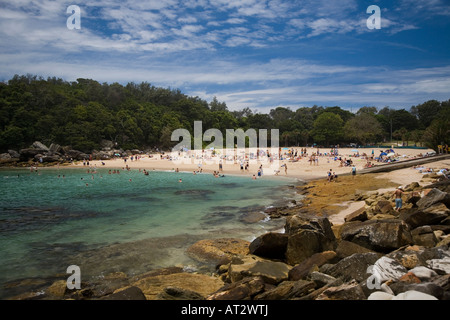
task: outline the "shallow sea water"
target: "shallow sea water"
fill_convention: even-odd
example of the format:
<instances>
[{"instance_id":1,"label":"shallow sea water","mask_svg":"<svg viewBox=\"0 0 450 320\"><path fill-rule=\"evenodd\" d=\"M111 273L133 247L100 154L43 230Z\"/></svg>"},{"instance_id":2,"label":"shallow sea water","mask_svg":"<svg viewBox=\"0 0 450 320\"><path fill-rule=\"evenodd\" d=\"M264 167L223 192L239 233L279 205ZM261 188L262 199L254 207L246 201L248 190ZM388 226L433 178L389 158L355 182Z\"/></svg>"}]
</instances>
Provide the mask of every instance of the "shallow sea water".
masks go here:
<instances>
[{"instance_id":1,"label":"shallow sea water","mask_svg":"<svg viewBox=\"0 0 450 320\"><path fill-rule=\"evenodd\" d=\"M253 180L249 177L231 176L216 178L211 174L200 174L151 171L148 176L137 170L125 171L120 169L120 174L109 174L107 169L99 168L95 174L87 173L87 169L43 169L36 173L28 169L0 170L0 299L6 295L5 285L25 279L39 279L65 273L68 266L79 265L83 279L102 276L117 271L132 275L163 267L178 265L195 270L199 265L185 254L185 248L199 240L209 238L235 237L250 241L260 234L283 227L284 219L272 220L268 219L255 223L244 222L242 218L246 213L261 212L271 205L284 205L296 196L292 187L297 181L270 177Z\"/></svg>"}]
</instances>

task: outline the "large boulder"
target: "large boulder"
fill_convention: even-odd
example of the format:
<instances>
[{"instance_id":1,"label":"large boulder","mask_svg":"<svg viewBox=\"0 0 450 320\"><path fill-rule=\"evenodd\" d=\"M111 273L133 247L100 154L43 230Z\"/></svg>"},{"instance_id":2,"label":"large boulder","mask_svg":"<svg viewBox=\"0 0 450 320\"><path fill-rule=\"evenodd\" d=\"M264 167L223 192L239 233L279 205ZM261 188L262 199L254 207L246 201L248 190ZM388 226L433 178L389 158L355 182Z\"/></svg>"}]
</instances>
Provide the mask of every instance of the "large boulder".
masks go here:
<instances>
[{"instance_id":1,"label":"large boulder","mask_svg":"<svg viewBox=\"0 0 450 320\"><path fill-rule=\"evenodd\" d=\"M402 212L399 217L400 219L404 221L413 228L425 225L429 225L438 224L449 216L450 211L444 203L434 203L427 207L421 207Z\"/></svg>"},{"instance_id":2,"label":"large boulder","mask_svg":"<svg viewBox=\"0 0 450 320\"><path fill-rule=\"evenodd\" d=\"M49 151L49 148L45 145L39 141L35 141L32 145L31 148L43 150L47 152Z\"/></svg>"},{"instance_id":3,"label":"large boulder","mask_svg":"<svg viewBox=\"0 0 450 320\"><path fill-rule=\"evenodd\" d=\"M349 282L336 287L331 287L327 289L318 296L316 300L366 300L366 297L362 288L360 284L353 280Z\"/></svg>"},{"instance_id":4,"label":"large boulder","mask_svg":"<svg viewBox=\"0 0 450 320\"><path fill-rule=\"evenodd\" d=\"M48 151L46 150L39 149L33 148L24 148L26 149L22 149L19 151L20 155L20 159L23 160L33 159L36 155L41 154L43 154Z\"/></svg>"},{"instance_id":5,"label":"large boulder","mask_svg":"<svg viewBox=\"0 0 450 320\"><path fill-rule=\"evenodd\" d=\"M330 275L336 278L341 278L345 283L354 279L359 282L361 282L368 278L371 275L367 271L369 267L374 265L377 260L379 259L379 255L375 253L361 253L359 254L354 254L341 260L335 264L331 265L325 264L320 268L320 272Z\"/></svg>"},{"instance_id":6,"label":"large boulder","mask_svg":"<svg viewBox=\"0 0 450 320\"><path fill-rule=\"evenodd\" d=\"M324 251L326 252L317 253L313 255L296 266L289 271L289 280L296 281L307 277L314 268L318 268L336 258L336 253L332 251Z\"/></svg>"},{"instance_id":7,"label":"large boulder","mask_svg":"<svg viewBox=\"0 0 450 320\"><path fill-rule=\"evenodd\" d=\"M11 158L20 158L20 155L17 151L13 150L8 150L9 155L10 153Z\"/></svg>"},{"instance_id":8,"label":"large boulder","mask_svg":"<svg viewBox=\"0 0 450 320\"><path fill-rule=\"evenodd\" d=\"M287 280L289 272L292 267L282 262L278 262L264 259L254 256L249 255L243 257L239 262L239 259L230 263L228 270L228 277L231 282L236 282L241 280L246 277L260 277L267 283L276 285L283 281Z\"/></svg>"},{"instance_id":9,"label":"large boulder","mask_svg":"<svg viewBox=\"0 0 450 320\"><path fill-rule=\"evenodd\" d=\"M12 158L10 154L8 153L3 153L1 154L0 155L0 160L10 160Z\"/></svg>"},{"instance_id":10,"label":"large boulder","mask_svg":"<svg viewBox=\"0 0 450 320\"><path fill-rule=\"evenodd\" d=\"M356 253L363 253L374 252L374 251L364 247L352 242L344 240L340 240L336 249L336 253L338 258L342 259Z\"/></svg>"},{"instance_id":11,"label":"large boulder","mask_svg":"<svg viewBox=\"0 0 450 320\"><path fill-rule=\"evenodd\" d=\"M249 249L250 253L259 256L267 258L284 260L288 242L288 235L286 234L277 233L269 232L258 237L249 245Z\"/></svg>"},{"instance_id":12,"label":"large boulder","mask_svg":"<svg viewBox=\"0 0 450 320\"><path fill-rule=\"evenodd\" d=\"M344 220L346 221L344 222L359 221L364 221L368 219L367 212L365 208L363 207L346 216Z\"/></svg>"},{"instance_id":13,"label":"large boulder","mask_svg":"<svg viewBox=\"0 0 450 320\"><path fill-rule=\"evenodd\" d=\"M412 239L408 225L401 220L393 219L389 219L385 220L370 220L362 222L356 222L346 223L341 229L340 235L342 240L347 240L374 251L381 252L389 252L391 251L412 243Z\"/></svg>"},{"instance_id":14,"label":"large boulder","mask_svg":"<svg viewBox=\"0 0 450 320\"><path fill-rule=\"evenodd\" d=\"M72 150L67 150L65 153L66 157L71 158L75 160L81 160L88 159L89 157L88 155L78 150L76 150L70 149Z\"/></svg>"},{"instance_id":15,"label":"large boulder","mask_svg":"<svg viewBox=\"0 0 450 320\"><path fill-rule=\"evenodd\" d=\"M407 269L401 264L397 260L384 256L375 262L371 270L372 273L375 278L380 281L380 284L386 281L391 280L397 281L399 279L407 273Z\"/></svg>"},{"instance_id":16,"label":"large boulder","mask_svg":"<svg viewBox=\"0 0 450 320\"><path fill-rule=\"evenodd\" d=\"M441 259L432 259L427 261L429 268L433 270L439 274L450 274L450 257L445 257Z\"/></svg>"},{"instance_id":17,"label":"large boulder","mask_svg":"<svg viewBox=\"0 0 450 320\"><path fill-rule=\"evenodd\" d=\"M434 188L430 191L416 203L420 210L421 209L427 208L437 203L443 203L448 206L450 205L450 194L447 193L440 190L436 188Z\"/></svg>"},{"instance_id":18,"label":"large boulder","mask_svg":"<svg viewBox=\"0 0 450 320\"><path fill-rule=\"evenodd\" d=\"M220 289L224 285L223 281L218 278L202 274L196 274L183 272L181 273L166 274L145 277L130 284L139 288L144 294L147 300L156 300L160 295L166 291L165 289L169 287L173 287L185 290L189 290L191 292L195 292L199 295L205 297Z\"/></svg>"},{"instance_id":19,"label":"large boulder","mask_svg":"<svg viewBox=\"0 0 450 320\"><path fill-rule=\"evenodd\" d=\"M292 216L287 217L286 221L285 228L287 234L292 235L296 233L301 230L315 230L323 233L325 237L335 242L335 237L333 232L331 228L331 224L327 217L319 217L311 214L305 213L299 213Z\"/></svg>"},{"instance_id":20,"label":"large boulder","mask_svg":"<svg viewBox=\"0 0 450 320\"><path fill-rule=\"evenodd\" d=\"M329 221L327 218L313 216L306 214L298 214L287 218L285 229L289 235L286 252L286 260L288 264L293 265L298 264L315 254L325 251L334 251L337 245L337 242Z\"/></svg>"},{"instance_id":21,"label":"large boulder","mask_svg":"<svg viewBox=\"0 0 450 320\"><path fill-rule=\"evenodd\" d=\"M305 296L314 290L315 286L315 282L311 281L303 280L297 281L285 281L280 284L274 288L266 291L256 296L254 300L281 300L292 299L301 297Z\"/></svg>"},{"instance_id":22,"label":"large boulder","mask_svg":"<svg viewBox=\"0 0 450 320\"><path fill-rule=\"evenodd\" d=\"M427 225L428 226L422 226L415 229L411 231L411 233L413 240L414 244L421 246L428 247L434 247L438 242L438 241L431 227Z\"/></svg>"},{"instance_id":23,"label":"large boulder","mask_svg":"<svg viewBox=\"0 0 450 320\"><path fill-rule=\"evenodd\" d=\"M249 300L258 294L264 291L265 287L265 281L260 277L248 277L242 279L239 281L227 284L218 290L207 297L207 300Z\"/></svg>"}]
</instances>

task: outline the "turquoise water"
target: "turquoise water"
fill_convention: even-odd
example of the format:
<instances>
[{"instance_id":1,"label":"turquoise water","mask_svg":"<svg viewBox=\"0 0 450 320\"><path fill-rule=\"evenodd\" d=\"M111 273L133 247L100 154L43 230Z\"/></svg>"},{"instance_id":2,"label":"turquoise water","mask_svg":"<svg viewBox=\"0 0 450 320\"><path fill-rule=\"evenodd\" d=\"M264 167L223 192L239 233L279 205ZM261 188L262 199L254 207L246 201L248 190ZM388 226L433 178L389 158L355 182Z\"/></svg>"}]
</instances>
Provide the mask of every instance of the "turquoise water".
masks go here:
<instances>
[{"instance_id":1,"label":"turquoise water","mask_svg":"<svg viewBox=\"0 0 450 320\"><path fill-rule=\"evenodd\" d=\"M68 266L74 264L80 266L84 279L117 271L133 274L144 272L154 268L176 265L196 267L195 262L184 254L186 248L199 239L222 237L238 237L249 241L266 231L282 227L284 221L278 220L249 223L242 220L243 214L262 211L269 206L283 204L293 197L292 181L265 177L255 180L248 177L228 176L216 179L212 174L199 174L150 171L148 177L138 170L126 171L121 170L119 174L109 174L107 169L99 169L96 174L87 173L86 169L42 169L37 173L24 170L0 170L0 283L4 289L4 284L31 278L43 278L66 272Z\"/></svg>"}]
</instances>

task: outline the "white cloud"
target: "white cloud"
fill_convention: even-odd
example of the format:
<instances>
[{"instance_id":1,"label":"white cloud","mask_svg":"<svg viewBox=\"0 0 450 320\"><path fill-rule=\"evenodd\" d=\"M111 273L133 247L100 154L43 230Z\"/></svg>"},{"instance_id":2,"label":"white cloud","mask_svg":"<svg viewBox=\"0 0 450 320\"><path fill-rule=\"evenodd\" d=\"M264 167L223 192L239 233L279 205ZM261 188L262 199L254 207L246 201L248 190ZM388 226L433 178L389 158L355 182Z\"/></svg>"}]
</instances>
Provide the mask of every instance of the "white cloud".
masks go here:
<instances>
[{"instance_id":1,"label":"white cloud","mask_svg":"<svg viewBox=\"0 0 450 320\"><path fill-rule=\"evenodd\" d=\"M365 10L361 11L356 0L331 1L327 0L166 0L152 1L130 0L102 0L80 4L82 8L82 30L72 31L66 28L66 3L48 0L17 0L2 4L0 15L0 76L7 78L15 74L32 73L45 76L57 76L71 81L82 76L104 82L134 82L147 81L156 85L182 88L208 96L216 96L233 108L304 104L328 103L332 105L362 103L382 104L425 101L430 97L448 99L450 67L400 69L391 67L370 69L351 65L352 61L334 62L329 55L326 60L302 59L302 51L296 51L299 41L293 46L282 46L300 38L306 47L317 45L312 39L325 35L349 34L356 37L367 32ZM395 34L420 27L413 18L422 10L437 15L446 15L444 0L429 0L418 5L411 15L406 6L417 2L402 0L398 11L385 9L382 14L382 35ZM410 42L396 44L404 50L419 50ZM386 37L382 45L387 48Z\"/></svg>"}]
</instances>

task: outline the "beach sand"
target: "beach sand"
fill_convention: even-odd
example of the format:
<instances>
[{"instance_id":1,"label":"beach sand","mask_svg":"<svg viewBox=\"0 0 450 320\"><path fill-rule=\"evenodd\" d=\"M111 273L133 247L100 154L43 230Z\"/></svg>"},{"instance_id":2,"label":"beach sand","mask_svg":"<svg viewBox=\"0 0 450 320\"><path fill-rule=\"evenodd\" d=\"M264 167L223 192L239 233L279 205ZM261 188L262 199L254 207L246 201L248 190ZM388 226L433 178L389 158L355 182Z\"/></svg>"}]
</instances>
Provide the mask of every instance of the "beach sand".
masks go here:
<instances>
[{"instance_id":1,"label":"beach sand","mask_svg":"<svg viewBox=\"0 0 450 320\"><path fill-rule=\"evenodd\" d=\"M277 176L285 176L293 178L297 178L305 181L326 178L327 173L330 169L338 175L347 174L351 173L351 167L340 167L340 162L335 160L332 156L328 155L320 156L317 164L312 164L309 160L309 156L301 158L298 162L293 162L287 159L272 163L268 161L258 162L255 160L251 160L248 172L240 170L239 159L236 163L233 161L224 161L222 174L242 175L246 175L250 177L254 174L256 175L261 164L263 165L263 175L268 176L275 175L275 170L280 170ZM98 160L90 161L90 166L95 166L98 168L124 169L127 165L131 169L141 169L161 171L178 169L181 172L192 172L200 169L199 164L201 161L201 168L203 172L208 173L219 171L219 157L215 157L209 160L202 161L197 159L188 158L184 158L173 161L166 159L160 159L159 154L151 158L144 154L138 161L132 161L129 157L126 162L122 159L118 159L99 161ZM351 159L357 168L357 172L363 169L368 161L360 157L354 157L353 149L347 148L340 148L339 154L342 158ZM432 150L426 149L394 149L395 153L400 155L400 159L411 159ZM372 149L365 149L359 149L361 154L365 152L370 158ZM71 165L71 167L83 167L83 163L79 161ZM306 148L309 155L317 151L317 148ZM377 157L383 150L378 148L374 148L374 153ZM323 154L329 153L331 150L322 148L318 151ZM300 153L301 147L292 147ZM283 165L287 164L287 175ZM287 150L282 150L283 154ZM236 152L236 154L241 154L241 152Z\"/></svg>"}]
</instances>

